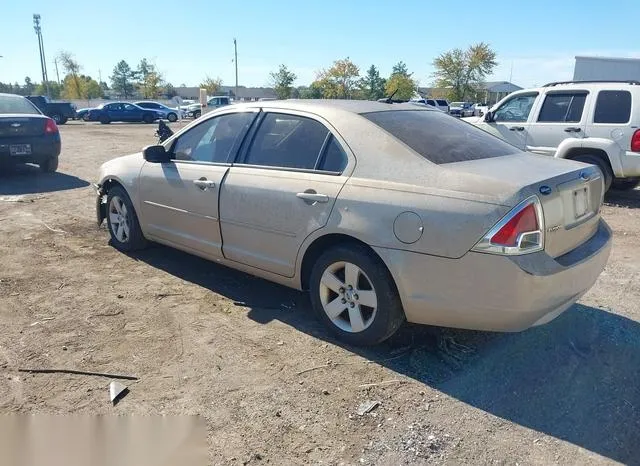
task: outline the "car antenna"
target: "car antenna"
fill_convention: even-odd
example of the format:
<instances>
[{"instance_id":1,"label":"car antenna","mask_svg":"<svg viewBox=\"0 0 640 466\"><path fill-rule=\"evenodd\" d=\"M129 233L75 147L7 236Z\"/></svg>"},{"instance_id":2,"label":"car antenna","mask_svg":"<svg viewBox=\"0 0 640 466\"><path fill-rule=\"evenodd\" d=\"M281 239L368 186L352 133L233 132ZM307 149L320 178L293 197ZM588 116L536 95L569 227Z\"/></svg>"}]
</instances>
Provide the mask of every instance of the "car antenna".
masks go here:
<instances>
[{"instance_id":1,"label":"car antenna","mask_svg":"<svg viewBox=\"0 0 640 466\"><path fill-rule=\"evenodd\" d=\"M399 90L399 86L393 93L386 98L385 103L392 103L392 99L398 91Z\"/></svg>"}]
</instances>

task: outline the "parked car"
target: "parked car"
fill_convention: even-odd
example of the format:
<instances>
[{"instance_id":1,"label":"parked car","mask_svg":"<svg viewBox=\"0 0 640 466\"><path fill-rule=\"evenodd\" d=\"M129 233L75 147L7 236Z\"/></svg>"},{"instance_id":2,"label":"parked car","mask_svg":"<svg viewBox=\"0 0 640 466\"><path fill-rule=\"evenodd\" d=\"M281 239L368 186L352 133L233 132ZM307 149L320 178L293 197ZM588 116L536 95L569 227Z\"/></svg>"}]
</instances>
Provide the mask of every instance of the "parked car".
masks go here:
<instances>
[{"instance_id":1,"label":"parked car","mask_svg":"<svg viewBox=\"0 0 640 466\"><path fill-rule=\"evenodd\" d=\"M156 110L144 109L134 104L123 102L115 102L101 105L94 109L89 110L86 117L84 117L86 121L98 121L103 124L108 124L112 122L138 122L151 123L163 118L164 114L160 111Z\"/></svg>"},{"instance_id":2,"label":"parked car","mask_svg":"<svg viewBox=\"0 0 640 466\"><path fill-rule=\"evenodd\" d=\"M67 102L52 102L47 96L27 96L26 98L32 102L43 114L50 117L59 125L65 124L70 119L76 119L76 108L74 104Z\"/></svg>"},{"instance_id":3,"label":"parked car","mask_svg":"<svg viewBox=\"0 0 640 466\"><path fill-rule=\"evenodd\" d=\"M76 112L76 118L77 120L90 121L89 118L89 111L95 109L95 107L89 107L91 108L86 108L78 109Z\"/></svg>"},{"instance_id":4,"label":"parked car","mask_svg":"<svg viewBox=\"0 0 640 466\"><path fill-rule=\"evenodd\" d=\"M439 110L444 112L449 113L450 109L450 106L447 100L443 99L429 99L431 98L426 99L418 99L414 101L417 102L429 105Z\"/></svg>"},{"instance_id":5,"label":"parked car","mask_svg":"<svg viewBox=\"0 0 640 466\"><path fill-rule=\"evenodd\" d=\"M606 191L610 188L625 190L634 189L640 182L640 91L640 82L576 82L551 83L540 88L522 90L511 94L499 102L482 118L471 118L466 120L524 150L553 157L575 160L596 165L603 174Z\"/></svg>"},{"instance_id":6,"label":"parked car","mask_svg":"<svg viewBox=\"0 0 640 466\"><path fill-rule=\"evenodd\" d=\"M97 186L97 223L106 218L113 246L122 251L133 251L153 240L293 288L310 290L311 304L321 319L340 339L351 344L375 344L391 336L404 322L499 331L518 330L548 322L568 308L593 285L606 264L611 245L611 231L600 216L603 182L596 166L528 154L475 127L436 110L411 104L389 104L367 101L291 100L238 104L209 113L172 136L164 143L101 165Z\"/></svg>"},{"instance_id":7,"label":"parked car","mask_svg":"<svg viewBox=\"0 0 640 466\"><path fill-rule=\"evenodd\" d=\"M475 103L473 107L474 113L473 111L473 116L483 116L489 111L489 107L484 103Z\"/></svg>"},{"instance_id":8,"label":"parked car","mask_svg":"<svg viewBox=\"0 0 640 466\"><path fill-rule=\"evenodd\" d=\"M230 105L231 101L229 96L215 96L209 98L207 102L207 109L216 109L225 106ZM202 107L200 103L190 104L186 109L187 115L195 119L199 118L202 114Z\"/></svg>"},{"instance_id":9,"label":"parked car","mask_svg":"<svg viewBox=\"0 0 640 466\"><path fill-rule=\"evenodd\" d=\"M454 102L450 104L450 108L449 113L454 116L463 117L469 117L474 115L474 110L472 104L469 102Z\"/></svg>"},{"instance_id":10,"label":"parked car","mask_svg":"<svg viewBox=\"0 0 640 466\"><path fill-rule=\"evenodd\" d=\"M56 172L58 165L58 159L61 149L61 140L58 128L54 120L46 116L31 102L24 97L11 94L0 94L0 165L14 165L28 163L34 163L39 165L43 172Z\"/></svg>"},{"instance_id":11,"label":"parked car","mask_svg":"<svg viewBox=\"0 0 640 466\"><path fill-rule=\"evenodd\" d=\"M184 116L185 115L183 111L179 109L175 108L171 108L163 104L157 102L151 101L142 101L134 103L142 108L147 109L155 110L163 114L163 119L167 119L168 121L173 122L177 121L180 115Z\"/></svg>"}]
</instances>

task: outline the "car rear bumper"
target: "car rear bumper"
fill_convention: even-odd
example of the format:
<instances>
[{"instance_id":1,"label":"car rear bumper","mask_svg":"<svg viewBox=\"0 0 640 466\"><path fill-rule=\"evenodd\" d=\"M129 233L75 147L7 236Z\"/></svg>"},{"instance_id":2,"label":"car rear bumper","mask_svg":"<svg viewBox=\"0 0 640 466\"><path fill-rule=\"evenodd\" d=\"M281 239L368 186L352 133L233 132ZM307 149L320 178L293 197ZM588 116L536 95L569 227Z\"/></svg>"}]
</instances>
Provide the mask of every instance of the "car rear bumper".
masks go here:
<instances>
[{"instance_id":1,"label":"car rear bumper","mask_svg":"<svg viewBox=\"0 0 640 466\"><path fill-rule=\"evenodd\" d=\"M387 265L397 285L408 321L423 324L493 331L518 331L548 322L570 307L591 288L606 265L611 249L611 230L601 219L596 233L587 241L575 249L555 259L543 251L528 255L509 257L471 252L459 259L448 259L404 251L381 248L374 248Z\"/></svg>"},{"instance_id":2,"label":"car rear bumper","mask_svg":"<svg viewBox=\"0 0 640 466\"><path fill-rule=\"evenodd\" d=\"M633 152L627 151L623 156L622 165L623 173L624 177L640 177L640 153Z\"/></svg>"},{"instance_id":3,"label":"car rear bumper","mask_svg":"<svg viewBox=\"0 0 640 466\"><path fill-rule=\"evenodd\" d=\"M59 156L61 149L61 143L59 135L57 136L40 136L30 137L28 136L22 137L0 138L0 164L6 164L38 163L43 162L53 157ZM31 146L31 154L25 155L11 155L10 150L10 145L22 145L27 144Z\"/></svg>"}]
</instances>

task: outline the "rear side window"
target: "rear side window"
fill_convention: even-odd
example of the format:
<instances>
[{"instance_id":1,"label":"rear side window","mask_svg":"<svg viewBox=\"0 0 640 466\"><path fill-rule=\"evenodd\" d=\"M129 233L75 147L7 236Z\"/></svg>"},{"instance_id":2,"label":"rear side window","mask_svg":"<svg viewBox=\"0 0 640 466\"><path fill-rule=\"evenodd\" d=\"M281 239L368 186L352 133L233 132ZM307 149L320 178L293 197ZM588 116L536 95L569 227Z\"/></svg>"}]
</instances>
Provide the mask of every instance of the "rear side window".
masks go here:
<instances>
[{"instance_id":1,"label":"rear side window","mask_svg":"<svg viewBox=\"0 0 640 466\"><path fill-rule=\"evenodd\" d=\"M545 99L538 117L538 122L581 122L582 115L587 94L585 91L580 93L558 93L548 94Z\"/></svg>"},{"instance_id":2,"label":"rear side window","mask_svg":"<svg viewBox=\"0 0 640 466\"><path fill-rule=\"evenodd\" d=\"M446 100L437 100L438 105L443 106L447 106L448 104Z\"/></svg>"},{"instance_id":3,"label":"rear side window","mask_svg":"<svg viewBox=\"0 0 640 466\"><path fill-rule=\"evenodd\" d=\"M20 96L5 95L0 97L0 114L40 114L36 107L29 101L25 98Z\"/></svg>"},{"instance_id":4,"label":"rear side window","mask_svg":"<svg viewBox=\"0 0 640 466\"><path fill-rule=\"evenodd\" d=\"M407 111L387 111L361 114L365 117L407 145L416 152L433 163L441 164L497 157L520 152L517 148L472 125L441 112L425 110L411 110Z\"/></svg>"},{"instance_id":5,"label":"rear side window","mask_svg":"<svg viewBox=\"0 0 640 466\"><path fill-rule=\"evenodd\" d=\"M631 94L627 91L602 91L598 93L594 117L594 123L626 123L630 120L631 108Z\"/></svg>"}]
</instances>

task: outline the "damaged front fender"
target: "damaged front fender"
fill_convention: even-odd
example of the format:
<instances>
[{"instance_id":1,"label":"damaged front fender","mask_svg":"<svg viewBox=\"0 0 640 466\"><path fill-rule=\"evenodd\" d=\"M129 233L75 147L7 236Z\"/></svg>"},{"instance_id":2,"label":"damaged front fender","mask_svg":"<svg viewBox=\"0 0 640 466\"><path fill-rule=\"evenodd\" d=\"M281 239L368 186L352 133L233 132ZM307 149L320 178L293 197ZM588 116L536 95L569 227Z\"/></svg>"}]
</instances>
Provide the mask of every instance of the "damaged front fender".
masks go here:
<instances>
[{"instance_id":1,"label":"damaged front fender","mask_svg":"<svg viewBox=\"0 0 640 466\"><path fill-rule=\"evenodd\" d=\"M96 208L97 226L100 227L106 217L106 196L102 186L98 184L94 184L94 188L97 194L96 199Z\"/></svg>"}]
</instances>

